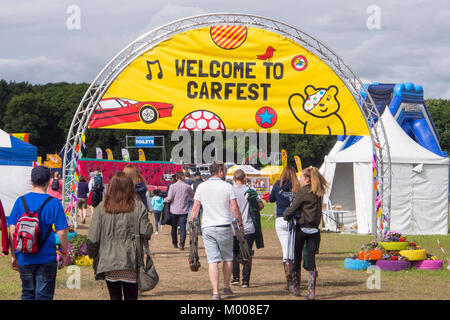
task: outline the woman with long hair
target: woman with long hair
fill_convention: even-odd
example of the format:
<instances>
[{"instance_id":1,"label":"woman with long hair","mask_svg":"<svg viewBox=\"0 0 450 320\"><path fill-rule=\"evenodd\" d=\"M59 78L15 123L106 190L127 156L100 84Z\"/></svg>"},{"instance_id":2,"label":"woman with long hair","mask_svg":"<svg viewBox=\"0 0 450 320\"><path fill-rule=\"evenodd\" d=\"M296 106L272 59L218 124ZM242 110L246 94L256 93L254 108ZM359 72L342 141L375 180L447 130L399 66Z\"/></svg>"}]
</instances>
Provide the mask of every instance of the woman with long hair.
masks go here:
<instances>
[{"instance_id":1,"label":"woman with long hair","mask_svg":"<svg viewBox=\"0 0 450 320\"><path fill-rule=\"evenodd\" d=\"M289 237L288 222L283 219L283 216L293 200L295 195L300 188L300 184L297 177L295 169L291 166L287 166L283 171L279 180L274 185L269 196L268 201L276 203L276 213L277 217L275 222L276 230L282 248L283 258L283 264L287 283L286 290L288 290L288 286L292 281L292 270L293 266L292 261L288 260L288 245Z\"/></svg>"},{"instance_id":2,"label":"woman with long hair","mask_svg":"<svg viewBox=\"0 0 450 320\"><path fill-rule=\"evenodd\" d=\"M62 199L62 185L63 183L59 172L58 171L54 171L48 187L47 193L61 201Z\"/></svg>"},{"instance_id":3,"label":"woman with long hair","mask_svg":"<svg viewBox=\"0 0 450 320\"><path fill-rule=\"evenodd\" d=\"M95 208L88 234L88 240L87 244L89 257L94 259L93 268L97 280L105 279L111 300L122 300L122 296L127 300L137 300L138 294L138 288L136 275L137 265L136 248L137 244L136 237L136 228L138 227L140 237L146 241L150 239L152 232L152 226L149 221L147 211L141 201L137 201L136 194L133 182L124 172L118 171L111 179L104 200Z\"/></svg>"},{"instance_id":4,"label":"woman with long hair","mask_svg":"<svg viewBox=\"0 0 450 320\"><path fill-rule=\"evenodd\" d=\"M295 248L293 272L293 280L289 287L289 291L296 296L300 295L301 266L304 242L307 246L307 264L306 269L309 273L308 293L304 298L310 300L315 299L315 291L316 279L318 274L315 260L315 256L320 244L320 232L319 227L322 217L322 207L323 197L329 184L316 167L309 167L303 171L300 180L301 189L296 193L294 200L284 215L286 221L293 219L295 231ZM298 217L295 212L299 213Z\"/></svg>"},{"instance_id":5,"label":"woman with long hair","mask_svg":"<svg viewBox=\"0 0 450 320\"><path fill-rule=\"evenodd\" d=\"M139 196L140 199L146 208L148 212L153 212L153 208L151 202L148 192L145 180L142 175L139 171L134 165L128 164L128 166L127 164L123 170L124 174L125 173L130 177L133 182L137 196Z\"/></svg>"}]
</instances>

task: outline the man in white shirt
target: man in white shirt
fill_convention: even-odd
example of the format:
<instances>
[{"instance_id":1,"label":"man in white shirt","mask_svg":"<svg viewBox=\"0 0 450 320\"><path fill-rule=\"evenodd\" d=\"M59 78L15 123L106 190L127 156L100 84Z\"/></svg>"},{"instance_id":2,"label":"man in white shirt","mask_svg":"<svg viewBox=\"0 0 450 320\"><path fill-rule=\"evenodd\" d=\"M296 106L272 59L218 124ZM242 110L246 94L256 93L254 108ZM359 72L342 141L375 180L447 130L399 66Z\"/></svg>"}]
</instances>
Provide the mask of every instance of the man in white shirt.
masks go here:
<instances>
[{"instance_id":1,"label":"man in white shirt","mask_svg":"<svg viewBox=\"0 0 450 320\"><path fill-rule=\"evenodd\" d=\"M234 187L225 181L226 169L223 164L218 164L214 162L210 167L211 178L204 182L198 186L194 198L194 203L189 221L194 221L198 214L201 205L203 209L202 220L202 236L208 263L208 270L209 276L213 289L212 299L217 300L221 299L218 288L219 278L219 269L218 264L223 261L224 290L223 294L232 294L230 284L233 261L233 233L231 225L234 218L238 220L242 229L242 217L238 206L233 188Z\"/></svg>"}]
</instances>

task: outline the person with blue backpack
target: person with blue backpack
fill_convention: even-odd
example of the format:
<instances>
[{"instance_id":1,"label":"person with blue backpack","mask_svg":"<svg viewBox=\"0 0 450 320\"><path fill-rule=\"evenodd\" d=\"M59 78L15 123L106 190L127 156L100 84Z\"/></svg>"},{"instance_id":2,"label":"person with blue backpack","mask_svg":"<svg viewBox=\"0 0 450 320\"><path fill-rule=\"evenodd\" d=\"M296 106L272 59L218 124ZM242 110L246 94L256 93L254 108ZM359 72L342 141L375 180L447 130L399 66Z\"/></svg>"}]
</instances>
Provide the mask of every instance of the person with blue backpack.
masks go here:
<instances>
[{"instance_id":1,"label":"person with blue backpack","mask_svg":"<svg viewBox=\"0 0 450 320\"><path fill-rule=\"evenodd\" d=\"M102 177L101 173L98 172L93 178L94 183L93 181L92 193L93 191L92 200L92 205L94 209L98 206L98 205L103 199L104 186Z\"/></svg>"},{"instance_id":2,"label":"person with blue backpack","mask_svg":"<svg viewBox=\"0 0 450 320\"><path fill-rule=\"evenodd\" d=\"M12 243L12 253L11 268L19 272L22 283L22 292L21 299L26 300L52 300L55 292L56 276L58 267L57 260L55 234L53 230L53 224L60 241L61 254L59 268L63 268L68 261L68 238L67 233L68 225L61 202L57 199L47 194L47 190L50 180L50 170L42 165L32 169L31 174L32 191L17 199L11 212L8 222Z\"/></svg>"},{"instance_id":3,"label":"person with blue backpack","mask_svg":"<svg viewBox=\"0 0 450 320\"><path fill-rule=\"evenodd\" d=\"M91 212L91 216L93 215L94 211L94 210L103 199L104 189L103 181L102 176L98 169L98 167L95 171L90 173L90 177L89 181L88 186L89 191L88 202L87 202ZM85 219L83 219L82 223L84 224L85 223Z\"/></svg>"}]
</instances>

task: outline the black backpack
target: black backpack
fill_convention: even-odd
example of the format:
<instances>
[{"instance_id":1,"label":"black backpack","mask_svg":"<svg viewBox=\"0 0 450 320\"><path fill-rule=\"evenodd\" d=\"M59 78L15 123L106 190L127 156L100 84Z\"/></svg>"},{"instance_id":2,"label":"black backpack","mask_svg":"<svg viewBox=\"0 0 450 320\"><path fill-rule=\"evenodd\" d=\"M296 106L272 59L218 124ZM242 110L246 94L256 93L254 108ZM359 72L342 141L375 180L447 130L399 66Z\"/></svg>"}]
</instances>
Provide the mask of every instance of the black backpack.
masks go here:
<instances>
[{"instance_id":1,"label":"black backpack","mask_svg":"<svg viewBox=\"0 0 450 320\"><path fill-rule=\"evenodd\" d=\"M57 191L59 188L59 178L54 178L51 185L51 189L55 191Z\"/></svg>"},{"instance_id":2,"label":"black backpack","mask_svg":"<svg viewBox=\"0 0 450 320\"><path fill-rule=\"evenodd\" d=\"M98 175L94 177L94 184L92 190L93 188L92 203L93 207L97 207L99 203L103 200L103 189L104 191L103 181L100 175Z\"/></svg>"},{"instance_id":3,"label":"black backpack","mask_svg":"<svg viewBox=\"0 0 450 320\"><path fill-rule=\"evenodd\" d=\"M97 192L103 192L104 187L103 186L103 181L101 176L99 175L98 175L94 177L94 179L93 190Z\"/></svg>"}]
</instances>

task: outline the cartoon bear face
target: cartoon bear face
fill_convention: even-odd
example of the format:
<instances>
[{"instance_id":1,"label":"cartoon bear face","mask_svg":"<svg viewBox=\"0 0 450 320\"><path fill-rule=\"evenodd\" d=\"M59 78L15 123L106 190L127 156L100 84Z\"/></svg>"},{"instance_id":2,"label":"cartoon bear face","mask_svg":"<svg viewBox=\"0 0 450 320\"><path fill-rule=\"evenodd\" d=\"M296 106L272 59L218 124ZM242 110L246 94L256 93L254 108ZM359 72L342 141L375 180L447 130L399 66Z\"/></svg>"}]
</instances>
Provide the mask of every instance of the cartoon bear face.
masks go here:
<instances>
[{"instance_id":1,"label":"cartoon bear face","mask_svg":"<svg viewBox=\"0 0 450 320\"><path fill-rule=\"evenodd\" d=\"M311 85L309 85L305 88L306 98L303 104L303 108L305 112L313 116L320 118L325 118L333 114L337 113L340 107L339 103L337 99L338 90L336 86L331 86L326 89L324 88L320 88L316 89Z\"/></svg>"}]
</instances>

